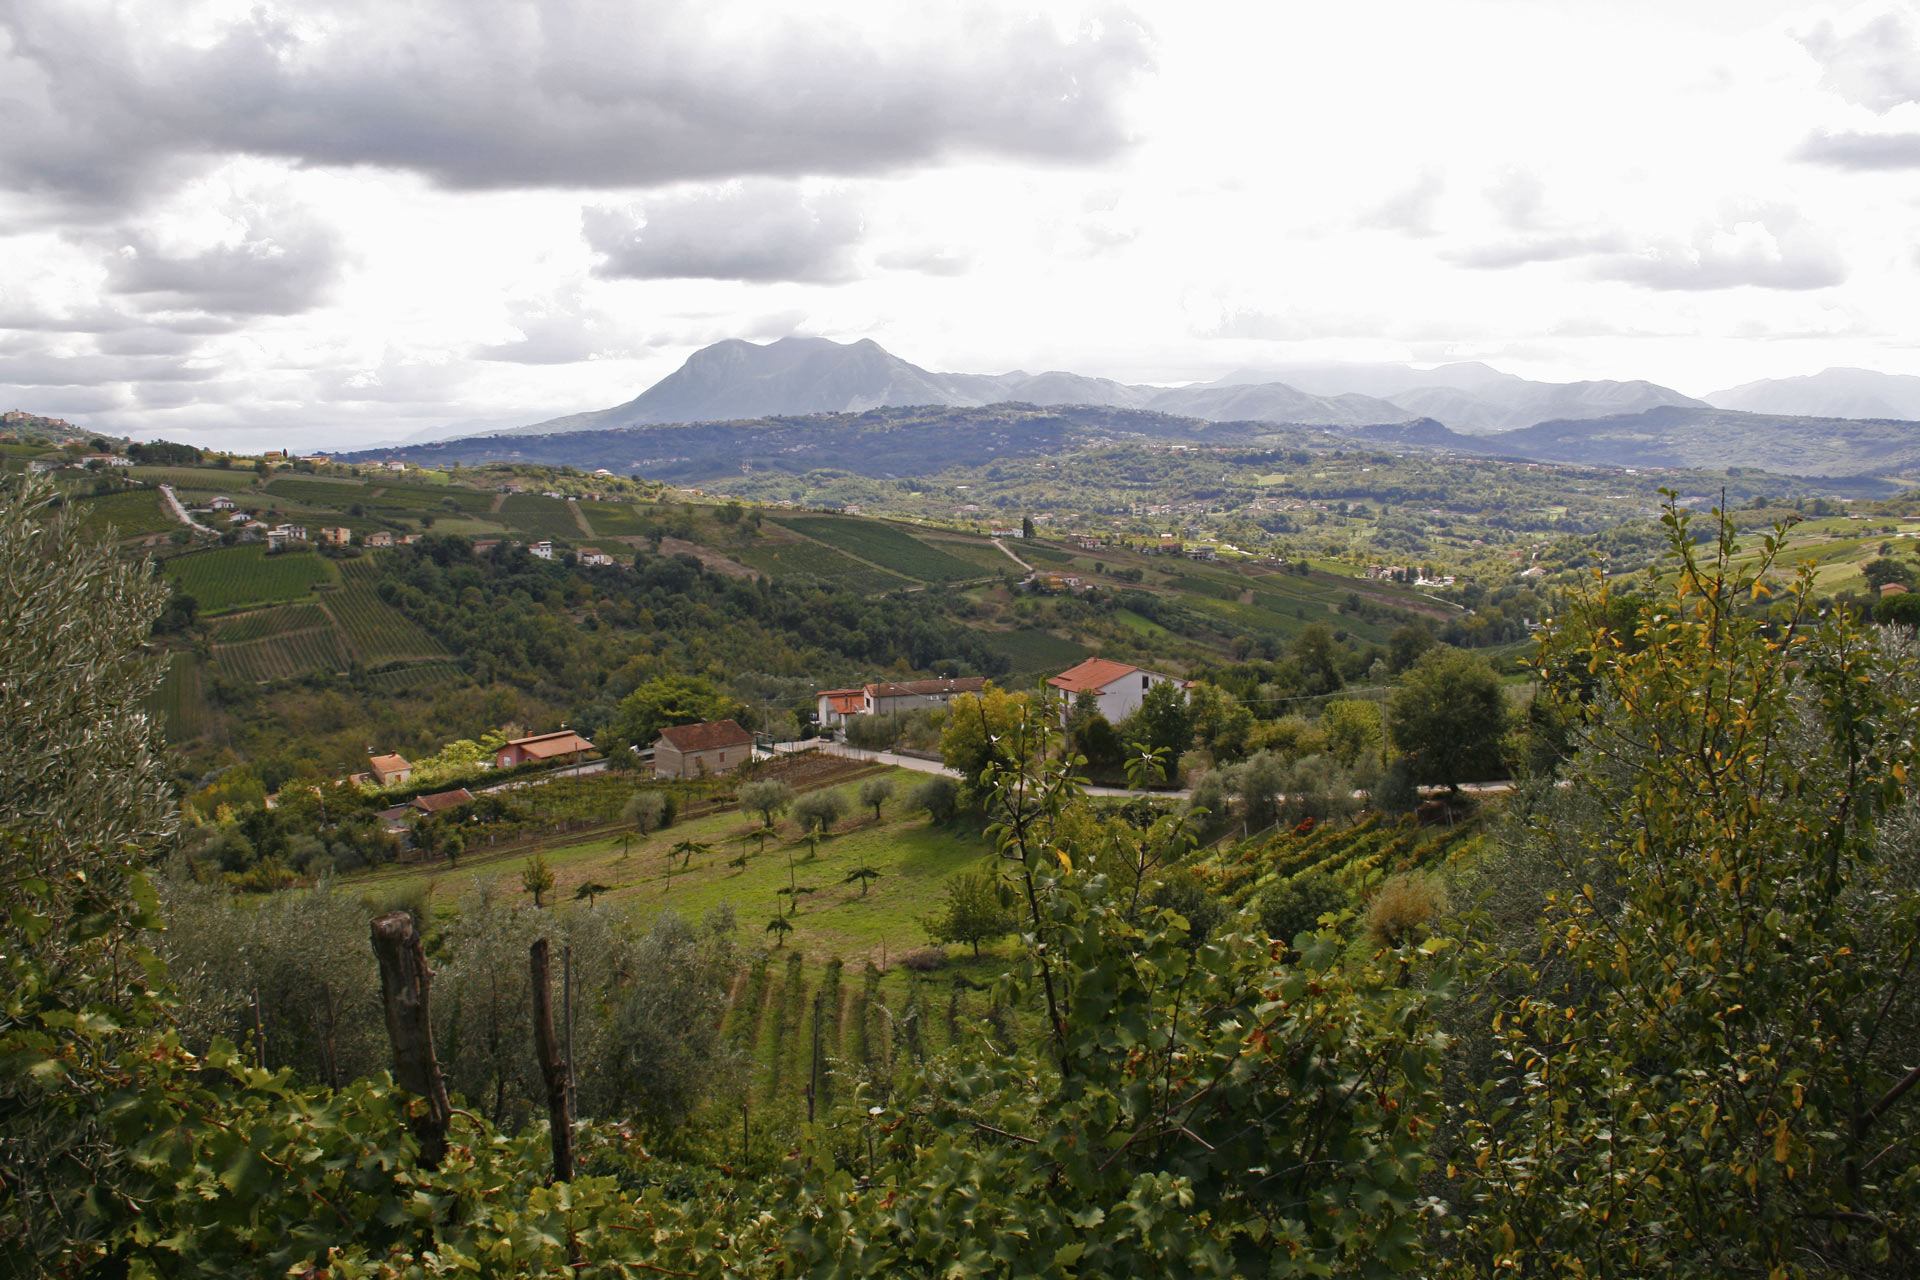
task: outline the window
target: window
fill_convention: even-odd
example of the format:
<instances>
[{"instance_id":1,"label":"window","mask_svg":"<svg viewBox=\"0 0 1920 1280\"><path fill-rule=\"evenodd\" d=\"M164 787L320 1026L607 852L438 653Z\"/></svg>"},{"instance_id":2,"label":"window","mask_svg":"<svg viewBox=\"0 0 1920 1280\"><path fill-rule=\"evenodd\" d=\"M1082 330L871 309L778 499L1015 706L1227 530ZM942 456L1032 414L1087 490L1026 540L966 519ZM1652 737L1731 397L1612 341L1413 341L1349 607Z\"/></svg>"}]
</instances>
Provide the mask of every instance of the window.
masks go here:
<instances>
[{"instance_id":1,"label":"window","mask_svg":"<svg viewBox=\"0 0 1920 1280\"><path fill-rule=\"evenodd\" d=\"M1147 675L1142 675L1141 680L1141 687L1144 691L1150 687L1150 679Z\"/></svg>"}]
</instances>

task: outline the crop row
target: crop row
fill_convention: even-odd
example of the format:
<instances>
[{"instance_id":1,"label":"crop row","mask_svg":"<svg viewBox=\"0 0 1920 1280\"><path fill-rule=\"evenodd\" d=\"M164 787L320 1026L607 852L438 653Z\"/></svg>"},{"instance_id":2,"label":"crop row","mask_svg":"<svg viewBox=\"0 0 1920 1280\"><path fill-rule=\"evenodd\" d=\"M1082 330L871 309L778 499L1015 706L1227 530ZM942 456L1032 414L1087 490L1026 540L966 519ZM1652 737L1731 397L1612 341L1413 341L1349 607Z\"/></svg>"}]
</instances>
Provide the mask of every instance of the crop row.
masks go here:
<instances>
[{"instance_id":1,"label":"crop row","mask_svg":"<svg viewBox=\"0 0 1920 1280\"><path fill-rule=\"evenodd\" d=\"M314 586L333 580L326 561L310 551L270 554L257 543L176 556L166 561L165 572L178 583L181 591L196 600L203 615L225 612L247 605L266 605L291 602L308 595Z\"/></svg>"},{"instance_id":2,"label":"crop row","mask_svg":"<svg viewBox=\"0 0 1920 1280\"><path fill-rule=\"evenodd\" d=\"M329 610L345 630L355 658L361 665L372 666L400 660L446 656L447 650L397 609L380 599L372 587L364 582L351 582L327 601Z\"/></svg>"},{"instance_id":3,"label":"crop row","mask_svg":"<svg viewBox=\"0 0 1920 1280\"><path fill-rule=\"evenodd\" d=\"M83 533L93 536L104 535L110 527L122 538L136 537L181 527L164 504L162 496L156 490L138 489L74 501L73 506Z\"/></svg>"},{"instance_id":4,"label":"crop row","mask_svg":"<svg viewBox=\"0 0 1920 1280\"><path fill-rule=\"evenodd\" d=\"M564 500L531 495L513 495L507 497L496 517L511 528L538 538L577 542L584 536L569 504Z\"/></svg>"},{"instance_id":5,"label":"crop row","mask_svg":"<svg viewBox=\"0 0 1920 1280\"><path fill-rule=\"evenodd\" d=\"M655 524L643 517L631 503L589 499L579 501L576 505L586 516L596 536L606 537L645 536L654 530Z\"/></svg>"},{"instance_id":6,"label":"crop row","mask_svg":"<svg viewBox=\"0 0 1920 1280\"><path fill-rule=\"evenodd\" d=\"M220 677L236 682L268 682L342 670L348 663L337 630L330 625L324 627L290 632L241 643L217 645L213 651L214 668Z\"/></svg>"},{"instance_id":7,"label":"crop row","mask_svg":"<svg viewBox=\"0 0 1920 1280\"><path fill-rule=\"evenodd\" d=\"M147 698L148 711L160 719L168 742L178 744L189 742L201 736L206 730L206 712L196 657L187 651L169 654L164 680Z\"/></svg>"},{"instance_id":8,"label":"crop row","mask_svg":"<svg viewBox=\"0 0 1920 1280\"><path fill-rule=\"evenodd\" d=\"M333 621L317 604L299 603L243 613L222 620L213 627L211 638L216 644L235 644L264 639L296 631L333 627Z\"/></svg>"},{"instance_id":9,"label":"crop row","mask_svg":"<svg viewBox=\"0 0 1920 1280\"><path fill-rule=\"evenodd\" d=\"M885 570L865 565L834 549L813 543L750 548L736 553L737 558L776 577L809 577L859 593L872 593L900 589L914 585L911 580Z\"/></svg>"},{"instance_id":10,"label":"crop row","mask_svg":"<svg viewBox=\"0 0 1920 1280\"><path fill-rule=\"evenodd\" d=\"M898 528L875 521L863 521L831 517L797 517L777 521L789 529L897 573L930 583L969 579L981 576L979 568L946 552L920 542Z\"/></svg>"}]
</instances>

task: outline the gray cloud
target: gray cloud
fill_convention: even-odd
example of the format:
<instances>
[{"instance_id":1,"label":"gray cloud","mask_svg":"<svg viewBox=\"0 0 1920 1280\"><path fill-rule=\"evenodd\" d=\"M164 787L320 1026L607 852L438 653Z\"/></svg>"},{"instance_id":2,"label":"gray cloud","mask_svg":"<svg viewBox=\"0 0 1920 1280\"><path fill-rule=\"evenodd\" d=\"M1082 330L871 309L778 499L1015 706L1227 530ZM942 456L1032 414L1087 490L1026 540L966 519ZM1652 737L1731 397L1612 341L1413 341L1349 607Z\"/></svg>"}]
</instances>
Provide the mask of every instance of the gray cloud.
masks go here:
<instances>
[{"instance_id":1,"label":"gray cloud","mask_svg":"<svg viewBox=\"0 0 1920 1280\"><path fill-rule=\"evenodd\" d=\"M1437 171L1429 170L1409 186L1374 208L1362 214L1358 224L1365 227L1396 231L1415 236L1426 237L1436 234L1435 222L1439 202L1446 189L1446 179Z\"/></svg>"},{"instance_id":2,"label":"gray cloud","mask_svg":"<svg viewBox=\"0 0 1920 1280\"><path fill-rule=\"evenodd\" d=\"M1597 256L1589 269L1594 278L1616 280L1658 290L1712 290L1748 286L1790 291L1823 288L1842 283L1848 275L1847 265L1832 241L1793 210L1779 205L1727 212L1718 223L1701 227L1690 237L1646 241L1632 251Z\"/></svg>"},{"instance_id":3,"label":"gray cloud","mask_svg":"<svg viewBox=\"0 0 1920 1280\"><path fill-rule=\"evenodd\" d=\"M1546 187L1540 177L1531 170L1515 166L1506 170L1484 190L1487 200L1508 227L1523 231L1534 229L1540 225Z\"/></svg>"},{"instance_id":4,"label":"gray cloud","mask_svg":"<svg viewBox=\"0 0 1920 1280\"><path fill-rule=\"evenodd\" d=\"M231 316L300 314L321 302L341 271L344 256L335 232L303 210L255 208L247 211L244 232L235 240L184 252L168 250L139 229L125 233L119 252L109 259L109 285L114 292L137 297L154 309L204 312Z\"/></svg>"},{"instance_id":5,"label":"gray cloud","mask_svg":"<svg viewBox=\"0 0 1920 1280\"><path fill-rule=\"evenodd\" d=\"M1540 262L1566 261L1596 254L1617 252L1624 247L1621 236L1612 232L1570 233L1524 237L1472 246L1445 255L1453 262L1470 268L1499 270Z\"/></svg>"},{"instance_id":6,"label":"gray cloud","mask_svg":"<svg viewBox=\"0 0 1920 1280\"><path fill-rule=\"evenodd\" d=\"M793 184L766 180L751 180L718 188L658 196L638 208L587 207L582 213L583 232L589 246L603 258L595 273L606 278L706 278L758 282L791 281L838 284L856 276L851 253L863 230L858 205L844 193L806 194Z\"/></svg>"},{"instance_id":7,"label":"gray cloud","mask_svg":"<svg viewBox=\"0 0 1920 1280\"><path fill-rule=\"evenodd\" d=\"M1920 35L1910 13L1890 10L1873 16L1851 30L1839 31L1830 19L1816 24L1800 42L1822 66L1822 83L1851 102L1883 114L1902 104L1920 101Z\"/></svg>"},{"instance_id":8,"label":"gray cloud","mask_svg":"<svg viewBox=\"0 0 1920 1280\"><path fill-rule=\"evenodd\" d=\"M1867 171L1899 170L1920 167L1920 133L1878 133L1848 132L1832 133L1820 131L1809 137L1794 154L1796 159L1840 168Z\"/></svg>"},{"instance_id":9,"label":"gray cloud","mask_svg":"<svg viewBox=\"0 0 1920 1280\"><path fill-rule=\"evenodd\" d=\"M576 289L545 300L516 302L509 309L509 324L521 334L517 340L475 348L473 357L493 361L535 365L574 363L612 354L630 354L625 350L612 349L632 345L614 341L613 325L603 313L584 304Z\"/></svg>"},{"instance_id":10,"label":"gray cloud","mask_svg":"<svg viewBox=\"0 0 1920 1280\"><path fill-rule=\"evenodd\" d=\"M0 8L0 82L9 85L0 138L0 180L74 204L111 209L220 155L247 154L321 165L367 165L416 171L440 186L457 189L648 186L729 176L880 173L967 153L1055 162L1099 160L1127 145L1122 99L1150 62L1150 38L1138 23L1119 13L1064 39L1045 22L976 12L882 48L855 26L773 9L749 22L697 0L668 0L638 12L589 0L493 0L478 11L457 0L425 0L399 7L336 0L325 6L264 5L208 34L151 11L93 9L69 0L15 0Z\"/></svg>"},{"instance_id":11,"label":"gray cloud","mask_svg":"<svg viewBox=\"0 0 1920 1280\"><path fill-rule=\"evenodd\" d=\"M932 276L950 277L964 274L972 262L972 255L965 250L955 246L930 246L924 245L879 253L875 258L876 265L886 270L914 272Z\"/></svg>"}]
</instances>

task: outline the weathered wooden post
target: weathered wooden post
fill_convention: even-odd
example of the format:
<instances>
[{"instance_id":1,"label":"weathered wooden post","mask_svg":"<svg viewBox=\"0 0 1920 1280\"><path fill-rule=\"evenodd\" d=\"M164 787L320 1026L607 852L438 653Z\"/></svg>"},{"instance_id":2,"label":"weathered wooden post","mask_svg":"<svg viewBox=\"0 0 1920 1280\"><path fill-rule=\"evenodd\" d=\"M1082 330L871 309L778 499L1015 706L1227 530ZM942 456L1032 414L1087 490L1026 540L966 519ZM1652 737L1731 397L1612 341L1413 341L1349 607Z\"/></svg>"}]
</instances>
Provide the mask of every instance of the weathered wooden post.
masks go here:
<instances>
[{"instance_id":1,"label":"weathered wooden post","mask_svg":"<svg viewBox=\"0 0 1920 1280\"><path fill-rule=\"evenodd\" d=\"M555 1181L570 1182L573 1178L571 1127L572 1119L568 1086L569 1066L563 1061L553 1026L550 989L550 952L548 940L541 937L530 946L533 1013L536 1048L547 1092Z\"/></svg>"},{"instance_id":2,"label":"weathered wooden post","mask_svg":"<svg viewBox=\"0 0 1920 1280\"><path fill-rule=\"evenodd\" d=\"M429 1001L431 977L417 928L408 912L397 910L376 918L371 925L372 945L379 963L385 1021L392 1048L396 1083L425 1100L425 1111L409 1121L421 1147L420 1164L436 1170L445 1153L451 1108L433 1046Z\"/></svg>"}]
</instances>

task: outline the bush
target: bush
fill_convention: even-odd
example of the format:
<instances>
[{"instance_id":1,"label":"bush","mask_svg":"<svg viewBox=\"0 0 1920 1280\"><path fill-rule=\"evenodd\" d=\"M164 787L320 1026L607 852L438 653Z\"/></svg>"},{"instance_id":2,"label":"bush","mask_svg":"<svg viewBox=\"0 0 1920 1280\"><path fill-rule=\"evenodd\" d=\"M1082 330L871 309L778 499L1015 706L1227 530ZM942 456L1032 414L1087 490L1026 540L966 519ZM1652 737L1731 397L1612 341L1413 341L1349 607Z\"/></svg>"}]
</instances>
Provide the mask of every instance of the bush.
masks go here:
<instances>
[{"instance_id":1,"label":"bush","mask_svg":"<svg viewBox=\"0 0 1920 1280\"><path fill-rule=\"evenodd\" d=\"M1322 915L1344 909L1350 903L1346 894L1324 871L1297 876L1269 887L1258 898L1258 909L1261 925L1268 937L1290 944L1301 934L1315 930Z\"/></svg>"},{"instance_id":2,"label":"bush","mask_svg":"<svg viewBox=\"0 0 1920 1280\"><path fill-rule=\"evenodd\" d=\"M862 807L869 807L873 809L876 822L880 817L881 806L894 795L894 785L891 779L883 777L871 779L861 784L858 794L859 802Z\"/></svg>"},{"instance_id":3,"label":"bush","mask_svg":"<svg viewBox=\"0 0 1920 1280\"><path fill-rule=\"evenodd\" d=\"M892 715L859 715L846 718L844 729L847 742L851 745L866 750L884 750L892 746L898 739L901 733L900 717Z\"/></svg>"},{"instance_id":4,"label":"bush","mask_svg":"<svg viewBox=\"0 0 1920 1280\"><path fill-rule=\"evenodd\" d=\"M954 819L959 810L959 785L955 780L943 775L934 775L915 785L908 794L907 803L913 810L925 810L934 823L945 823Z\"/></svg>"},{"instance_id":5,"label":"bush","mask_svg":"<svg viewBox=\"0 0 1920 1280\"><path fill-rule=\"evenodd\" d=\"M1434 876L1416 872L1391 877L1378 889L1368 903L1366 923L1369 934L1381 945L1392 947L1407 946L1422 939L1446 911L1448 903L1444 883Z\"/></svg>"},{"instance_id":6,"label":"bush","mask_svg":"<svg viewBox=\"0 0 1920 1280\"><path fill-rule=\"evenodd\" d=\"M1156 886L1149 900L1153 906L1176 912L1187 920L1189 928L1187 942L1189 947L1197 948L1203 945L1227 914L1226 906L1189 869L1177 868L1160 884Z\"/></svg>"},{"instance_id":7,"label":"bush","mask_svg":"<svg viewBox=\"0 0 1920 1280\"><path fill-rule=\"evenodd\" d=\"M791 812L803 831L817 831L823 834L844 817L847 811L845 800L836 792L831 790L822 790L808 793L794 802Z\"/></svg>"},{"instance_id":8,"label":"bush","mask_svg":"<svg viewBox=\"0 0 1920 1280\"><path fill-rule=\"evenodd\" d=\"M949 964L949 956L943 947L927 947L910 951L899 958L899 964L903 967L915 972L931 972L943 969Z\"/></svg>"}]
</instances>

